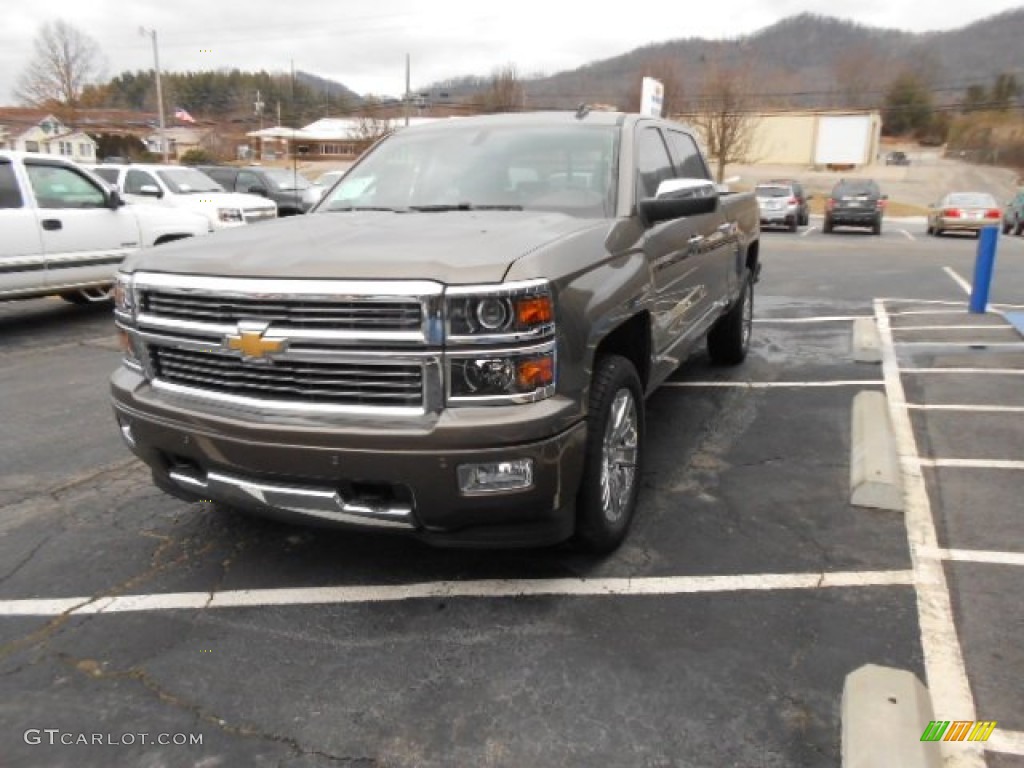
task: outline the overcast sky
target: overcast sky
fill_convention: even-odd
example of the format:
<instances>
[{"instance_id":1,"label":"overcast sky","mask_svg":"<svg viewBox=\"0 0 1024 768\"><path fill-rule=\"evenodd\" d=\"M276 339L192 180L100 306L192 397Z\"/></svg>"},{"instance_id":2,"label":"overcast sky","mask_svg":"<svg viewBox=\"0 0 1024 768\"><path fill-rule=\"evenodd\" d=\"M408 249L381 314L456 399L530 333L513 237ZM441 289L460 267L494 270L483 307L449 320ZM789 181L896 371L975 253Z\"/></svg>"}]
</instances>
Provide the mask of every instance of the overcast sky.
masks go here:
<instances>
[{"instance_id":1,"label":"overcast sky","mask_svg":"<svg viewBox=\"0 0 1024 768\"><path fill-rule=\"evenodd\" d=\"M404 89L405 53L411 54L413 90L445 78L469 74L488 75L504 64L515 64L521 75L549 74L619 54L649 43L688 37L723 38L749 33L801 12L828 14L874 26L920 31L957 27L1020 5L1020 1L1002 0L958 4L955 12L923 12L930 6L909 0L858 0L854 3L836 3L832 0L684 0L629 0L624 3L575 0L514 0L510 2L447 0L282 0L50 0L46 2L6 1L0 33L0 104L14 105L13 85L32 52L32 42L43 22L62 18L97 40L105 54L105 76L153 67L150 39L139 35L140 24L157 30L161 65L164 72L230 68L276 71L303 70L339 81L360 94L399 95Z\"/></svg>"}]
</instances>

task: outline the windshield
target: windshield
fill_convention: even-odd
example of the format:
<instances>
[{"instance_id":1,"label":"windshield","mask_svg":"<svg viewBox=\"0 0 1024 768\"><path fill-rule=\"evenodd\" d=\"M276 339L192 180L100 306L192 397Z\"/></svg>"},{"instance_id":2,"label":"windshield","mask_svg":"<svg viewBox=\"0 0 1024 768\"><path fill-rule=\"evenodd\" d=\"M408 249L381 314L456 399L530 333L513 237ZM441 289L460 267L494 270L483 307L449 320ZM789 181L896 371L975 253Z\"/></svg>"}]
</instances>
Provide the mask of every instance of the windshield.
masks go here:
<instances>
[{"instance_id":1,"label":"windshield","mask_svg":"<svg viewBox=\"0 0 1024 768\"><path fill-rule=\"evenodd\" d=\"M786 197L790 196L790 188L774 185L760 185L755 188L755 195L759 197Z\"/></svg>"},{"instance_id":2,"label":"windshield","mask_svg":"<svg viewBox=\"0 0 1024 768\"><path fill-rule=\"evenodd\" d=\"M489 209L558 211L580 217L610 217L614 212L615 190L611 175L617 159L618 127L570 124L547 126L457 124L450 121L437 128L395 133L343 177L318 212L376 209L407 211L435 211Z\"/></svg>"},{"instance_id":3,"label":"windshield","mask_svg":"<svg viewBox=\"0 0 1024 768\"><path fill-rule=\"evenodd\" d=\"M278 189L285 190L300 190L309 188L311 184L306 178L299 173L284 169L264 169L263 173Z\"/></svg>"},{"instance_id":4,"label":"windshield","mask_svg":"<svg viewBox=\"0 0 1024 768\"><path fill-rule=\"evenodd\" d=\"M195 169L189 168L179 168L181 169L162 170L157 172L159 176L174 194L189 194L215 192L224 192L223 188L209 176Z\"/></svg>"},{"instance_id":5,"label":"windshield","mask_svg":"<svg viewBox=\"0 0 1024 768\"><path fill-rule=\"evenodd\" d=\"M997 208L998 204L993 196L983 193L955 193L949 195L947 199L947 205L966 207L989 208Z\"/></svg>"}]
</instances>

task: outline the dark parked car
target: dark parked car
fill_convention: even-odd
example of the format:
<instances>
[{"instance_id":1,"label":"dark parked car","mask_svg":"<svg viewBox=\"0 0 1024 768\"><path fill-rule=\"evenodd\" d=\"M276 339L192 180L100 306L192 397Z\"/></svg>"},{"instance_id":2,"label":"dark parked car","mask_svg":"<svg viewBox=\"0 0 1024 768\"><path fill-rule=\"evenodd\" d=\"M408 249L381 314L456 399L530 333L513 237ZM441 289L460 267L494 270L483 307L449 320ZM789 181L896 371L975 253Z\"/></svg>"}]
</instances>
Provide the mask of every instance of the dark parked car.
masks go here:
<instances>
[{"instance_id":1,"label":"dark parked car","mask_svg":"<svg viewBox=\"0 0 1024 768\"><path fill-rule=\"evenodd\" d=\"M892 151L887 154L885 161L886 165L909 166L911 161L904 151Z\"/></svg>"},{"instance_id":2,"label":"dark parked car","mask_svg":"<svg viewBox=\"0 0 1024 768\"><path fill-rule=\"evenodd\" d=\"M881 234L883 214L887 196L882 194L877 183L869 178L868 179L842 180L836 184L826 202L824 224L824 233L832 233L834 226L853 226L870 228L875 235Z\"/></svg>"},{"instance_id":3,"label":"dark parked car","mask_svg":"<svg viewBox=\"0 0 1024 768\"><path fill-rule=\"evenodd\" d=\"M227 191L262 195L275 202L278 207L278 214L280 217L306 213L320 197L312 194L312 184L302 175L289 169L279 168L216 166L199 166L199 169L212 178Z\"/></svg>"}]
</instances>

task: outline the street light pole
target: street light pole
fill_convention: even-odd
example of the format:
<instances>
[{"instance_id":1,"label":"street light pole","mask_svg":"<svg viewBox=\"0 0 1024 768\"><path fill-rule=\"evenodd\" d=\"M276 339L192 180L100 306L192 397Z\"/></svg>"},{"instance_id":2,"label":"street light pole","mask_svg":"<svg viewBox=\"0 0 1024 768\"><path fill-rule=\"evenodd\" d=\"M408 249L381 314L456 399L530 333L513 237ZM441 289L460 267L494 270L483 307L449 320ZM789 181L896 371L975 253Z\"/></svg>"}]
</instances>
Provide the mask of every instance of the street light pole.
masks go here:
<instances>
[{"instance_id":1,"label":"street light pole","mask_svg":"<svg viewBox=\"0 0 1024 768\"><path fill-rule=\"evenodd\" d=\"M161 76L159 62L157 38L157 33L155 29L147 29L141 26L139 29L140 34L151 36L153 50L159 121L159 132L163 161L166 165L169 156L166 135L165 115L162 94Z\"/></svg>"}]
</instances>

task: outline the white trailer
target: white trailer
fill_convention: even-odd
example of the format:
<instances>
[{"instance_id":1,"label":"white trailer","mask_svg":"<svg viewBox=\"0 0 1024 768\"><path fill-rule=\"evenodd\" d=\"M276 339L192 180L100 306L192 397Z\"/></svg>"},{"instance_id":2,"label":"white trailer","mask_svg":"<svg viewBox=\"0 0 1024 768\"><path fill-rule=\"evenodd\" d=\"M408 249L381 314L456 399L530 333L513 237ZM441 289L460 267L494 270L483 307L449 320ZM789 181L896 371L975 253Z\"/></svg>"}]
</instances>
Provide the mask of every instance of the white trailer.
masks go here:
<instances>
[{"instance_id":1,"label":"white trailer","mask_svg":"<svg viewBox=\"0 0 1024 768\"><path fill-rule=\"evenodd\" d=\"M849 167L873 164L879 145L881 122L876 113L865 114L835 115L822 115L817 122L815 139L814 156L814 165Z\"/></svg>"}]
</instances>

